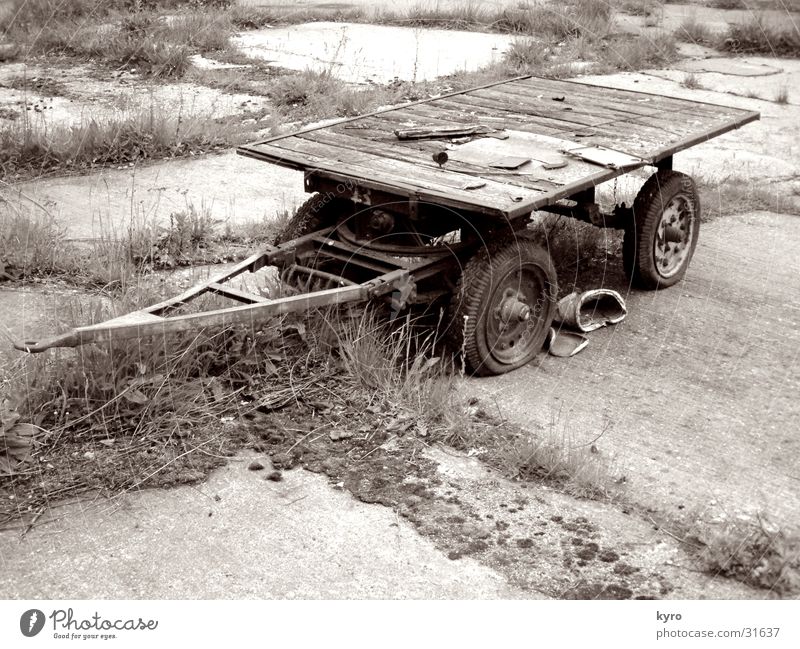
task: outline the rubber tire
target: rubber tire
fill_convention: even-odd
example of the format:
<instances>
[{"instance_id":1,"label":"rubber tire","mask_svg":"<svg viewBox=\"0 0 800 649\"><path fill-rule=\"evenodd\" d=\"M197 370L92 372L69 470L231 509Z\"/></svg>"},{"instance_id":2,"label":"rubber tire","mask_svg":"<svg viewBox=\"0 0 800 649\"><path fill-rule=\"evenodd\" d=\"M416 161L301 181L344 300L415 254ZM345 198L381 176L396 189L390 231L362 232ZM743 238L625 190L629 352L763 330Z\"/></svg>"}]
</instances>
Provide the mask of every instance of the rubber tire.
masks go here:
<instances>
[{"instance_id":1,"label":"rubber tire","mask_svg":"<svg viewBox=\"0 0 800 649\"><path fill-rule=\"evenodd\" d=\"M344 198L333 198L325 201L322 195L314 194L301 205L275 238L274 245L279 245L329 226L335 225L341 216L347 213L352 204Z\"/></svg>"},{"instance_id":2,"label":"rubber tire","mask_svg":"<svg viewBox=\"0 0 800 649\"><path fill-rule=\"evenodd\" d=\"M518 233L481 248L465 265L450 301L448 312L448 339L455 352L463 352L463 362L471 373L479 376L498 375L514 370L530 362L541 350L555 315L558 289L556 273L549 253L523 233ZM519 268L523 261L535 264L545 272L548 293L544 315L530 345L530 353L515 363L502 363L493 358L486 337L488 302L499 282L510 272Z\"/></svg>"},{"instance_id":3,"label":"rubber tire","mask_svg":"<svg viewBox=\"0 0 800 649\"><path fill-rule=\"evenodd\" d=\"M625 229L623 243L623 263L625 272L633 286L648 290L656 290L674 285L682 279L690 263L696 247L699 234L701 208L699 196L693 179L688 175L670 170L659 170L648 179L638 193L633 206L633 223L629 223ZM693 230L689 253L679 271L669 277L664 277L659 273L654 257L654 243L658 227L664 209L678 194L688 194L694 208Z\"/></svg>"}]
</instances>

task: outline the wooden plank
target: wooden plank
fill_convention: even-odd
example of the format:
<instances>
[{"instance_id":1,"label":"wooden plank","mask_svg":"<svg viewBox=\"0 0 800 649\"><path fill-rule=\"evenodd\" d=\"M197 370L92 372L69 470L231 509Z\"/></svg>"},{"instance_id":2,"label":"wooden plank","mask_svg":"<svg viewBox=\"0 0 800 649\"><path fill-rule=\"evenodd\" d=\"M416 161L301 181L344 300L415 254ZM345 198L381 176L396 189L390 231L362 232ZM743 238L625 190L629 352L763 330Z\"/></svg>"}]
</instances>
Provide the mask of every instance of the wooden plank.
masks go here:
<instances>
[{"instance_id":1,"label":"wooden plank","mask_svg":"<svg viewBox=\"0 0 800 649\"><path fill-rule=\"evenodd\" d=\"M381 155L386 150L398 147L398 155L406 156L406 159L422 160L427 166L434 166L432 155L441 151L448 145L447 141L432 140L428 141L416 141L411 145L397 141L393 135L391 141L387 140L386 131L370 129L359 129L354 132L360 137L352 139L351 148L358 148L358 142L368 142L369 147L380 147L379 151L368 149ZM447 164L450 169L475 175L488 172L486 166L482 165L478 166L469 162L456 160L451 157ZM555 186L554 182L545 177L541 178L526 175L523 186L544 191L549 191ZM326 133L333 135L341 135L347 138L352 131L342 132L333 130ZM511 176L511 180L502 177L503 182L510 184L519 184L514 180L518 176ZM318 130L310 139L315 139L326 132ZM496 174L488 176L500 180L501 175ZM298 137L308 138L309 134ZM551 171L543 171L549 175Z\"/></svg>"},{"instance_id":2,"label":"wooden plank","mask_svg":"<svg viewBox=\"0 0 800 649\"><path fill-rule=\"evenodd\" d=\"M551 193L561 187L573 184L603 168L602 167L570 156L564 156L568 163L566 167L549 170L538 168L533 170L535 175L515 174L496 170L482 166L474 165L453 160L447 163L448 169L464 171L475 177L501 184L518 186L532 189L545 193ZM347 138L338 133L318 133L306 134L299 137L322 141L338 150L345 147L352 148L357 151L366 145L364 141L356 138ZM413 165L412 169L422 166L439 171L437 166L427 152L413 151L403 149L404 153L415 154L416 158L409 156L404 159ZM537 144L533 139L530 144L532 148L549 148L550 144L547 138L541 138L541 142ZM382 145L374 145L376 155L387 155L386 147ZM413 178L406 177L402 180L413 183ZM501 140L498 148L502 148Z\"/></svg>"},{"instance_id":3,"label":"wooden plank","mask_svg":"<svg viewBox=\"0 0 800 649\"><path fill-rule=\"evenodd\" d=\"M508 85L512 87L525 88L539 92L551 92L557 95L562 95L566 96L571 93L585 98L604 99L619 102L620 108L626 106L646 106L668 111L681 111L689 109L693 110L696 115L714 117L720 114L720 107L713 105L644 92L617 89L571 81L529 78L524 80L511 81Z\"/></svg>"},{"instance_id":4,"label":"wooden plank","mask_svg":"<svg viewBox=\"0 0 800 649\"><path fill-rule=\"evenodd\" d=\"M292 151L310 155L325 160L334 160L342 172L349 173L351 168L358 167L362 173L366 170L373 170L400 179L410 186L414 186L446 192L456 192L467 197L480 196L488 205L497 206L515 202L509 195L513 192L513 196L529 194L539 194L537 190L514 187L488 179L484 180L485 186L472 190L463 189L466 185L475 180L472 175L436 168L428 168L407 161L390 159L364 151L353 152L359 157L355 160L351 160L350 151L341 149L337 146L313 142L296 137L290 140L281 141L279 147L291 147ZM347 151L347 155L342 154Z\"/></svg>"},{"instance_id":5,"label":"wooden plank","mask_svg":"<svg viewBox=\"0 0 800 649\"><path fill-rule=\"evenodd\" d=\"M564 120L586 126L593 126L598 125L618 116L618 114L613 115L575 111L572 107L560 102L554 102L550 99L547 103L537 98L531 98L512 93L492 90L470 92L462 97L466 100L477 98L486 99L508 107L508 109L525 114L532 114L527 111L532 111L535 115L558 120Z\"/></svg>"},{"instance_id":6,"label":"wooden plank","mask_svg":"<svg viewBox=\"0 0 800 649\"><path fill-rule=\"evenodd\" d=\"M569 111L547 115L536 106L517 104L513 109L517 112L541 118L555 120L564 124L566 129L579 130L577 129L590 130L607 134L622 134L614 119L604 120L589 120L581 114ZM449 102L470 106L474 104L496 110L502 110L502 106L507 103L500 99L489 99L479 98L471 94L460 97L450 98ZM624 135L628 137L634 135L645 138L655 130L651 126L635 124L629 121L624 124ZM666 125L656 131L665 130ZM667 122L672 126L675 122Z\"/></svg>"},{"instance_id":7,"label":"wooden plank","mask_svg":"<svg viewBox=\"0 0 800 649\"><path fill-rule=\"evenodd\" d=\"M356 179L358 184L369 188L385 190L426 201L436 202L460 209L469 209L499 216L504 216L508 210L520 201L515 201L509 187L505 187L505 196L489 195L483 190L463 190L451 186L420 179L420 173L399 175L395 170L386 170L386 164L364 164L351 162L346 165L329 155L323 156L302 151L285 149L274 144L259 144L245 149L249 154L272 161L279 161L286 166L291 162L297 169L312 170L337 180ZM516 193L525 192L533 198L534 191L515 187ZM291 144L296 145L304 141L295 138ZM469 176L463 176L465 185Z\"/></svg>"},{"instance_id":8,"label":"wooden plank","mask_svg":"<svg viewBox=\"0 0 800 649\"><path fill-rule=\"evenodd\" d=\"M398 144L390 147L386 145L336 132L318 131L314 133L305 134L300 137L332 146L358 151L365 151L388 158L406 161L414 164L433 169L439 169L438 164L433 161L432 156L433 152L442 150L442 145L433 142L419 143L421 145L427 144L430 148L416 149ZM475 177L480 177L506 184L518 186L544 192L549 191L553 187L552 182L528 175L506 176L491 173L491 169L481 166L450 159L446 164L447 169Z\"/></svg>"},{"instance_id":9,"label":"wooden plank","mask_svg":"<svg viewBox=\"0 0 800 649\"><path fill-rule=\"evenodd\" d=\"M542 123L542 119L538 124L534 118L520 115L518 119L513 114L503 117L497 116L493 111L483 110L473 114L478 115L485 124L550 135L554 136L564 131L560 128L553 128L552 125ZM447 119L463 121L474 119L474 115L470 115L461 107L446 106L442 104L423 106L416 106L404 111L398 111L398 114L419 120L428 119L436 119L435 115ZM386 114L379 117L386 120L393 119L393 115ZM527 122L522 120L527 117Z\"/></svg>"},{"instance_id":10,"label":"wooden plank","mask_svg":"<svg viewBox=\"0 0 800 649\"><path fill-rule=\"evenodd\" d=\"M549 135L584 143L601 144L623 151L632 155L644 156L648 150L660 147L671 140L668 135L658 131L658 138L629 133L624 136L620 135L619 130L606 127L582 127L578 125L566 125L573 127L564 129L565 123L543 117L525 116L526 120L524 125L518 122L506 124L508 128L539 134ZM472 112L474 116L481 116L486 109L473 107Z\"/></svg>"},{"instance_id":11,"label":"wooden plank","mask_svg":"<svg viewBox=\"0 0 800 649\"><path fill-rule=\"evenodd\" d=\"M498 122L504 123L506 127L549 135L557 136L567 133L572 133L587 130L585 126L545 117L541 117L530 112L526 114L508 111L503 114L495 107L488 107L475 104L452 101L448 100L441 100L436 103L436 109L454 111L461 115L461 119L470 119L470 116L478 115L482 118L489 117L499 118ZM409 111L419 111L419 107L415 107ZM548 132L543 131L542 127L548 129Z\"/></svg>"},{"instance_id":12,"label":"wooden plank","mask_svg":"<svg viewBox=\"0 0 800 649\"><path fill-rule=\"evenodd\" d=\"M365 117L378 115L395 110L399 107L389 106L363 115L340 119L331 124L311 126L292 133L273 136L257 142L259 144L266 144L299 134L330 127L330 126L349 123L356 121ZM479 88L489 87L506 83L510 81L527 78L528 74L513 79L491 82L475 88L456 91L439 96L445 97L462 94L465 92ZM426 99L409 102L399 106L413 106L419 104L429 103L433 98ZM245 145L245 148L250 145Z\"/></svg>"},{"instance_id":13,"label":"wooden plank","mask_svg":"<svg viewBox=\"0 0 800 649\"><path fill-rule=\"evenodd\" d=\"M637 134L657 134L666 129L670 129L675 126L674 113L667 114L660 110L652 110L650 114L645 116L601 106L599 102L581 101L571 101L555 102L548 98L526 97L503 87L477 91L475 95L483 97L493 97L501 101L523 102L543 116L558 118L559 115L573 115L572 121L582 121L590 126L605 127L606 131L618 124L635 124Z\"/></svg>"},{"instance_id":14,"label":"wooden plank","mask_svg":"<svg viewBox=\"0 0 800 649\"><path fill-rule=\"evenodd\" d=\"M568 94L547 92L543 89L532 88L527 86L515 85L510 83L496 87L504 92L513 94L533 100L552 101L552 96L563 96L565 104L574 106L587 104L586 99L581 91L572 91ZM610 109L620 113L645 117L649 116L655 113L662 113L663 109L652 106L634 104L630 102L620 102L619 100L605 99L596 95L591 103L600 107Z\"/></svg>"}]
</instances>

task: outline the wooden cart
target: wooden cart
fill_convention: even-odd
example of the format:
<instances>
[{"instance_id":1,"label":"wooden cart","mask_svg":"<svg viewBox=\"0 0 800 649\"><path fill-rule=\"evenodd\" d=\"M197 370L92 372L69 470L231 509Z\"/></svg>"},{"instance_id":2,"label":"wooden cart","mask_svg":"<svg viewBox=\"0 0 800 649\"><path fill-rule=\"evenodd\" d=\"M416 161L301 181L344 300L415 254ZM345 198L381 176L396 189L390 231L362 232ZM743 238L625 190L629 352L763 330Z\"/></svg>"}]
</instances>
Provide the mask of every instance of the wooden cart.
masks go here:
<instances>
[{"instance_id":1,"label":"wooden cart","mask_svg":"<svg viewBox=\"0 0 800 649\"><path fill-rule=\"evenodd\" d=\"M241 155L304 171L305 190L312 194L272 245L224 273L170 300L107 322L76 329L48 340L19 342L16 348L34 353L48 348L262 320L276 315L326 305L386 297L397 311L412 303L446 302L452 337L470 369L477 374L500 374L527 363L540 351L554 316L557 280L548 251L525 235L532 211L543 210L625 231L622 264L634 284L647 290L674 285L685 274L698 240L701 207L693 179L672 169L674 154L760 118L756 112L644 93L605 88L577 82L523 77L388 108L239 147ZM603 213L594 199L596 186L642 166L656 168L631 206L619 205L610 213ZM268 297L232 288L228 281L243 273L256 271L268 265L278 266L285 281L305 290L295 295ZM230 298L237 306L181 315L180 306L209 291Z\"/></svg>"}]
</instances>

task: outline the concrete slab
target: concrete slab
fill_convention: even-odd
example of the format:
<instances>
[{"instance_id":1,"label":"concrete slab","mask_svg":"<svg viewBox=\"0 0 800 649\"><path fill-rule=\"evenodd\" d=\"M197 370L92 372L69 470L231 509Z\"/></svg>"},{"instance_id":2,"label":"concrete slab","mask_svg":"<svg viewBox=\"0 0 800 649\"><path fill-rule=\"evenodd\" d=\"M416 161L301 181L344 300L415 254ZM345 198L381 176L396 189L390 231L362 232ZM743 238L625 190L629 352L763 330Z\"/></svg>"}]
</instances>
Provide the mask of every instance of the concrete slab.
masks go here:
<instances>
[{"instance_id":1,"label":"concrete slab","mask_svg":"<svg viewBox=\"0 0 800 649\"><path fill-rule=\"evenodd\" d=\"M589 347L573 358L563 359L542 355L530 365L506 375L468 382L464 392L497 404L503 415L527 428L577 446L592 443L627 477L629 498L667 512L696 508L709 518L768 512L779 524L794 525L800 506L800 440L795 433L800 427L798 352L800 345L800 314L795 297L800 290L800 219L792 215L757 213L726 217L702 226L697 251L684 282L659 292L641 292L614 285L625 296L629 313L623 323L591 333Z\"/></svg>"},{"instance_id":2,"label":"concrete slab","mask_svg":"<svg viewBox=\"0 0 800 649\"><path fill-rule=\"evenodd\" d=\"M65 229L68 237L82 239L125 232L128 223L144 219L167 224L170 213L185 211L189 205L205 210L214 218L232 225L266 218L271 219L284 211L291 211L305 199L302 173L242 157L230 152L222 154L164 161L122 169L104 169L88 176L71 176L38 180L19 184L3 193L14 198L15 193L24 198L29 197L46 206Z\"/></svg>"},{"instance_id":3,"label":"concrete slab","mask_svg":"<svg viewBox=\"0 0 800 649\"><path fill-rule=\"evenodd\" d=\"M509 586L501 575L473 560L451 561L388 508L356 502L350 495L331 486L324 477L299 470L284 473L283 483L264 481L264 471L247 471L249 458L242 457L217 471L203 485L130 494L114 501L66 505L56 510L55 519L35 528L22 538L17 531L0 532L0 598L7 599L345 599L481 599L531 597L536 595Z\"/></svg>"},{"instance_id":4,"label":"concrete slab","mask_svg":"<svg viewBox=\"0 0 800 649\"><path fill-rule=\"evenodd\" d=\"M309 69L330 73L345 81L356 83L374 82L385 83L397 79L412 81L427 80L465 70L474 70L500 59L514 38L506 35L431 29L420 29L360 24L319 22L274 29L267 29L241 33L232 39L233 44L248 56L269 61L272 65L295 70Z\"/></svg>"},{"instance_id":5,"label":"concrete slab","mask_svg":"<svg viewBox=\"0 0 800 649\"><path fill-rule=\"evenodd\" d=\"M732 59L728 57L715 57L701 60L693 60L684 62L676 66L683 70L698 72L717 73L729 76L744 77L758 77L779 74L783 71L779 64L779 61L771 60L771 64L760 62L749 61L745 59Z\"/></svg>"},{"instance_id":6,"label":"concrete slab","mask_svg":"<svg viewBox=\"0 0 800 649\"><path fill-rule=\"evenodd\" d=\"M589 347L573 359L540 358L529 366L505 376L470 382L469 390L497 402L507 416L525 426L565 437L577 445L596 439L601 452L614 456L638 501L650 499L661 510L696 507L711 517L733 513L767 511L782 523L793 524L800 504L800 485L796 468L800 447L789 432L800 428L800 413L792 395L797 391L796 351L800 321L794 297L800 289L800 221L797 216L759 213L726 217L702 226L697 251L685 281L673 288L653 293L632 291L626 286L615 286L626 298L630 314L622 324L592 333ZM797 88L800 61L780 60L781 74L746 78L714 73L696 73L705 88L692 89L681 86L686 71L667 70L582 77L581 82L760 110L762 120L675 155L675 169L709 180L751 182L789 199L800 194L800 107L791 101L788 105L734 95L728 92L766 91L783 83ZM619 179L619 193L633 196L644 179L632 174ZM754 65L777 65L774 60L753 57L742 61ZM708 192L702 199L708 203L721 200Z\"/></svg>"}]
</instances>

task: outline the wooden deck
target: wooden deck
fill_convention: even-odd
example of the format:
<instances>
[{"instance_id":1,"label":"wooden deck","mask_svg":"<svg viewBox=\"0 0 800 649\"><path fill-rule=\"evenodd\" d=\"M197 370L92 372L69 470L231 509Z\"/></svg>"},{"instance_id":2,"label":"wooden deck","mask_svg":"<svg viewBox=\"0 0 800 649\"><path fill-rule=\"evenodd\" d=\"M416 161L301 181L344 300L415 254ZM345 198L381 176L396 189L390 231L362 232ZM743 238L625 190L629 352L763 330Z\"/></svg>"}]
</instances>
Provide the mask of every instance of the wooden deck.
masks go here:
<instances>
[{"instance_id":1,"label":"wooden deck","mask_svg":"<svg viewBox=\"0 0 800 649\"><path fill-rule=\"evenodd\" d=\"M577 82L525 77L394 107L242 146L237 153L342 181L355 179L359 186L510 219L546 206L636 168L653 164L676 153L760 118L757 112L655 95L587 85ZM496 130L492 133L457 145L446 139L399 140L394 131L415 127L447 127L476 124ZM506 170L493 166L509 155L531 160L517 169ZM450 158L441 168L433 159L433 154L445 150Z\"/></svg>"}]
</instances>

